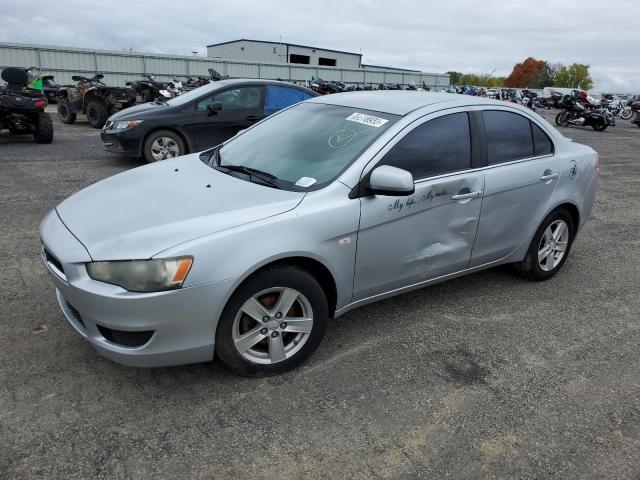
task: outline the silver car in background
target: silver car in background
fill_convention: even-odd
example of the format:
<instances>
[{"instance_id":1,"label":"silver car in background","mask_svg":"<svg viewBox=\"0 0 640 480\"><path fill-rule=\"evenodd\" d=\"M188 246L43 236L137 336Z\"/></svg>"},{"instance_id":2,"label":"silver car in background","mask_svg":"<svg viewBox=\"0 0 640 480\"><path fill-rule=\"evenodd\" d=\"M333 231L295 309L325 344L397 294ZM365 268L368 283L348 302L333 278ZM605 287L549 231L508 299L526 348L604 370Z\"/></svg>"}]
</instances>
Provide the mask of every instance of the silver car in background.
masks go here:
<instances>
[{"instance_id":1,"label":"silver car in background","mask_svg":"<svg viewBox=\"0 0 640 480\"><path fill-rule=\"evenodd\" d=\"M340 93L316 98L281 111L213 149L121 173L78 192L51 211L40 225L43 258L55 285L58 302L70 325L104 356L127 365L156 366L208 361L216 355L232 370L249 376L283 372L303 362L319 345L328 320L361 305L500 264L512 263L531 280L548 280L563 266L577 233L589 217L596 193L599 161L593 149L570 141L535 113L514 104L468 96L402 91Z\"/></svg>"}]
</instances>

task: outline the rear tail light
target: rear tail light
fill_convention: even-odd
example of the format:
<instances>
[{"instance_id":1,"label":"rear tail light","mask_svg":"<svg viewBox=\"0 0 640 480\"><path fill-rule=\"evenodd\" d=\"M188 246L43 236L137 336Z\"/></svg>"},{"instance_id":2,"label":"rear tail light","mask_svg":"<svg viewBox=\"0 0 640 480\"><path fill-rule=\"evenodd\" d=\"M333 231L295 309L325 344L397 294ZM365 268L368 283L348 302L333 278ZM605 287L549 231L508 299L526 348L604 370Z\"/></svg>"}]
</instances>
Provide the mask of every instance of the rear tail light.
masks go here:
<instances>
[{"instance_id":1,"label":"rear tail light","mask_svg":"<svg viewBox=\"0 0 640 480\"><path fill-rule=\"evenodd\" d=\"M599 171L600 169L600 159L598 154L596 152L596 159L595 166L595 170Z\"/></svg>"},{"instance_id":2,"label":"rear tail light","mask_svg":"<svg viewBox=\"0 0 640 480\"><path fill-rule=\"evenodd\" d=\"M43 99L39 99L34 101L36 109L44 109L46 106L46 101Z\"/></svg>"}]
</instances>

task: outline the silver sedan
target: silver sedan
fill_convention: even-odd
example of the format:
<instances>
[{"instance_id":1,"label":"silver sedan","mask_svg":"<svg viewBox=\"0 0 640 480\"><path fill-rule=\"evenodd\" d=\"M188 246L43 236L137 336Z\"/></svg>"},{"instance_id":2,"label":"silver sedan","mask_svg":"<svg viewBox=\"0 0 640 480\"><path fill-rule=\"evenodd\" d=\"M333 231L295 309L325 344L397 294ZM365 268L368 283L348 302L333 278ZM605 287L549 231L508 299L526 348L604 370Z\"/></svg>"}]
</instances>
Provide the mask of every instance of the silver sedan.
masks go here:
<instances>
[{"instance_id":1,"label":"silver sedan","mask_svg":"<svg viewBox=\"0 0 640 480\"><path fill-rule=\"evenodd\" d=\"M596 193L599 162L594 150L566 139L538 115L517 105L467 96L401 91L345 93L315 98L277 113L216 148L122 173L80 191L53 209L41 223L42 255L56 289L57 300L70 325L105 357L132 366L157 366L209 361L216 356L236 372L248 375L274 374L292 368L308 358L319 345L328 321L358 306L508 262L531 280L546 280L556 274L565 262L577 234L589 217Z\"/></svg>"}]
</instances>

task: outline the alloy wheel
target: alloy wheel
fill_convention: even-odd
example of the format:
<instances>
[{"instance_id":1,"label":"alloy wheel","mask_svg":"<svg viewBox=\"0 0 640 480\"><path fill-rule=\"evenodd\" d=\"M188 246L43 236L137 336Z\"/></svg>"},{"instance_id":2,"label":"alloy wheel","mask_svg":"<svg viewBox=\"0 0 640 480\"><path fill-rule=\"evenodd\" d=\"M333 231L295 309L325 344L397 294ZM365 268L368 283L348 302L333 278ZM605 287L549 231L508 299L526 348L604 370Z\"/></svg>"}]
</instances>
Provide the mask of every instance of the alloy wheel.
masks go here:
<instances>
[{"instance_id":1,"label":"alloy wheel","mask_svg":"<svg viewBox=\"0 0 640 480\"><path fill-rule=\"evenodd\" d=\"M169 137L163 137L156 138L152 144L151 149L151 153L155 161L166 160L164 159L176 157L180 155L179 147L175 140Z\"/></svg>"},{"instance_id":2,"label":"alloy wheel","mask_svg":"<svg viewBox=\"0 0 640 480\"><path fill-rule=\"evenodd\" d=\"M557 267L562 260L567 250L569 238L569 228L567 224L564 220L558 219L551 223L546 229L540 241L538 249L538 262L542 271L550 271Z\"/></svg>"},{"instance_id":3,"label":"alloy wheel","mask_svg":"<svg viewBox=\"0 0 640 480\"><path fill-rule=\"evenodd\" d=\"M235 316L232 328L232 341L239 354L249 361L260 364L272 364L280 362L292 357L302 348L307 341L313 328L313 312L309 300L300 292L292 288L276 287L258 292L245 302Z\"/></svg>"}]
</instances>

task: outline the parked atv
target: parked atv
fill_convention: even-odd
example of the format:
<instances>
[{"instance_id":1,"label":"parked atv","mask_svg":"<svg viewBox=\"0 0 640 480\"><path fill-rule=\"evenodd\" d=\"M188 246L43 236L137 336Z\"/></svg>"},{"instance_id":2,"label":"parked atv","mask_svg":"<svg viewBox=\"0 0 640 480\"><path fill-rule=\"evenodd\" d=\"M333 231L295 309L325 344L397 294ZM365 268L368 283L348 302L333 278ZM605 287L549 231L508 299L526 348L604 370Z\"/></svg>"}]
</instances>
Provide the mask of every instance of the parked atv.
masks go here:
<instances>
[{"instance_id":1,"label":"parked atv","mask_svg":"<svg viewBox=\"0 0 640 480\"><path fill-rule=\"evenodd\" d=\"M28 88L27 84L29 80L27 72L21 68L9 67L2 71L1 78L7 83L6 87L0 88L0 130L8 129L11 134L32 134L36 143L51 143L53 139L53 125L51 117L44 110L47 104L46 98L41 91Z\"/></svg>"},{"instance_id":2,"label":"parked atv","mask_svg":"<svg viewBox=\"0 0 640 480\"><path fill-rule=\"evenodd\" d=\"M126 85L131 87L141 98L143 103L147 103L163 97L159 91L167 88L167 84L168 83L156 80L154 76L143 74L145 78L137 81L126 82Z\"/></svg>"},{"instance_id":3,"label":"parked atv","mask_svg":"<svg viewBox=\"0 0 640 480\"><path fill-rule=\"evenodd\" d=\"M57 109L61 122L71 124L75 122L78 113L86 114L89 124L94 128L102 128L111 114L117 111L134 105L136 100L136 92L130 88L106 86L101 80L104 76L96 73L93 77L73 76L72 79L78 83L74 86L63 86L59 88Z\"/></svg>"}]
</instances>

